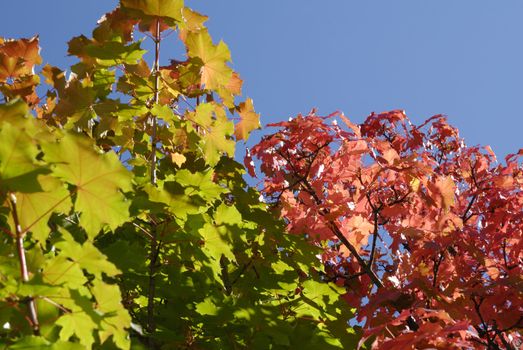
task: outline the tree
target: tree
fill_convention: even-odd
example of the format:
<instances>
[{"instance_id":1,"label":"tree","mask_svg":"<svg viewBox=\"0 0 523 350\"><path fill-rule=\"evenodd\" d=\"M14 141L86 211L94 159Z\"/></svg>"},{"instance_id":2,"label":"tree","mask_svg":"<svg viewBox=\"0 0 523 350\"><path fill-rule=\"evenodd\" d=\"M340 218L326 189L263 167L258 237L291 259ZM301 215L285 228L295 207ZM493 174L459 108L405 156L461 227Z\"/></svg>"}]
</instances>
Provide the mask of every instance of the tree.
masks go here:
<instances>
[{"instance_id":1,"label":"tree","mask_svg":"<svg viewBox=\"0 0 523 350\"><path fill-rule=\"evenodd\" d=\"M214 44L204 24L207 18L185 6L182 0L122 0L120 6L101 18L91 37L80 35L69 42L69 54L79 59L69 70L42 64L38 38L12 40L0 39L0 90L4 101L0 106L0 225L2 232L0 263L0 347L12 349L130 349L221 349L352 348L357 343L357 332L345 323L354 315L339 297L345 289L321 279L327 272L315 256L322 251L296 236L285 235L283 222L272 218L258 192L243 181L244 168L233 160L235 141L245 140L260 123L251 99L238 102L243 80L229 67L230 54L224 42ZM166 60L161 56L164 47L178 40L185 49L185 56ZM148 46L153 56L151 64L143 58Z\"/></svg>"},{"instance_id":2,"label":"tree","mask_svg":"<svg viewBox=\"0 0 523 350\"><path fill-rule=\"evenodd\" d=\"M338 112L321 118L313 110L309 115L271 125L280 128L274 134L266 136L251 152L260 160L264 177L263 194L285 221L290 232L307 238L312 245L323 248L321 259L325 267L324 281L332 281L344 288L347 307L356 309L355 321L363 326L364 333L359 345L377 349L519 349L523 343L523 282L522 278L523 256L523 175L521 161L523 150L507 156L504 163L498 163L490 147L467 147L459 136L457 129L449 125L444 117L437 115L420 125L413 125L402 111L372 114L359 126ZM250 153L245 162L252 165Z\"/></svg>"}]
</instances>

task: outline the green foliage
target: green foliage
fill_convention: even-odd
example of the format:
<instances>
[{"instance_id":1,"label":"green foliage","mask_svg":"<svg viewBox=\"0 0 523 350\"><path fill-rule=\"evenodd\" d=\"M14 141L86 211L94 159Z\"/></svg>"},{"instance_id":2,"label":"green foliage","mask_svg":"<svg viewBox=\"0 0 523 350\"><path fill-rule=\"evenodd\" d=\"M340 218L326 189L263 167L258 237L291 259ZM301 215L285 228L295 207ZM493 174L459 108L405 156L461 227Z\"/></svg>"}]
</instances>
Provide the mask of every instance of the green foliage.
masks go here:
<instances>
[{"instance_id":1,"label":"green foliage","mask_svg":"<svg viewBox=\"0 0 523 350\"><path fill-rule=\"evenodd\" d=\"M355 336L346 323L353 315L339 298L344 289L322 281L318 251L298 237L286 235L284 223L274 218L256 190L245 184L243 167L233 160L235 141L243 140L260 124L251 99L237 103L241 90L241 78L229 67L230 53L223 41L215 45L203 24L206 18L184 6L183 1L123 0L120 7L102 17L91 38L82 35L69 41L69 53L79 58L68 76L59 68L46 65L37 76L33 74L34 65L42 61L34 49L35 39L22 39L13 51L11 42L0 39L0 87L6 102L0 106L0 224L3 234L0 256L0 348L14 349L94 349L175 349L179 348L232 349L342 348L355 345ZM169 31L176 31L186 48L187 60L172 60L169 66L159 65L161 48L176 38ZM142 58L150 41L152 37L155 60L150 66ZM35 95L37 90L49 89L42 99Z\"/></svg>"}]
</instances>

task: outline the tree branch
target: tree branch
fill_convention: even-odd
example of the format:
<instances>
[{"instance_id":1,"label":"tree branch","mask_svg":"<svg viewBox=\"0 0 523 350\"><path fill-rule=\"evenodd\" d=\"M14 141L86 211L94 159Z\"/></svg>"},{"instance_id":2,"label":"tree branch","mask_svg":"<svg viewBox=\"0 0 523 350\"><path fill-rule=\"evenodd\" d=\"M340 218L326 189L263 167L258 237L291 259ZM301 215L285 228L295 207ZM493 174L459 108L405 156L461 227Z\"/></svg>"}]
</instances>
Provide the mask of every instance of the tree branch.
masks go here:
<instances>
[{"instance_id":1,"label":"tree branch","mask_svg":"<svg viewBox=\"0 0 523 350\"><path fill-rule=\"evenodd\" d=\"M373 211L374 227L373 234L373 238L370 256L368 264L371 268L374 260L375 252L379 226L378 225L378 212L379 211L375 210Z\"/></svg>"},{"instance_id":2,"label":"tree branch","mask_svg":"<svg viewBox=\"0 0 523 350\"><path fill-rule=\"evenodd\" d=\"M20 224L16 206L17 201L16 197L13 193L9 193L9 198L12 214L13 219L15 227L17 249L20 266L20 271L23 283L29 282L29 273L25 254L24 243L24 233L22 232L22 228ZM26 300L28 305L29 317L33 331L33 335L39 335L40 331L38 318L35 301L33 296L29 296Z\"/></svg>"},{"instance_id":3,"label":"tree branch","mask_svg":"<svg viewBox=\"0 0 523 350\"><path fill-rule=\"evenodd\" d=\"M149 255L149 273L147 313L147 330L149 334L154 333L156 328L154 313L154 304L156 284L156 278L157 260L160 250L160 246L157 240L157 231L156 227L152 232L150 252ZM154 105L158 104L159 96L159 70L160 48L161 39L160 32L160 22L159 18L156 18L156 31L154 40L155 46L155 59L153 69L153 73L155 77L154 92ZM152 122L151 145L151 183L155 186L157 181L156 170L156 164L157 160L156 156L157 146L156 148L157 138L157 116L151 114ZM149 336L149 347L154 348L153 338Z\"/></svg>"},{"instance_id":4,"label":"tree branch","mask_svg":"<svg viewBox=\"0 0 523 350\"><path fill-rule=\"evenodd\" d=\"M356 248L350 243L336 223L332 220L327 220L327 224L331 230L340 241L348 248L351 253L356 259L358 263L362 269L369 277L374 284L379 288L383 288L383 282L379 278L374 272L371 267L361 256L358 252ZM311 195L318 205L321 204L321 201L308 181L304 179L302 183L306 192ZM325 209L322 211L320 211L320 215L325 216L329 214L329 210Z\"/></svg>"},{"instance_id":5,"label":"tree branch","mask_svg":"<svg viewBox=\"0 0 523 350\"><path fill-rule=\"evenodd\" d=\"M468 214L472 207L474 203L477 198L477 194L476 194L472 196L471 200L470 200L466 209L462 216L461 216L463 223L465 223L474 215L470 215L470 217Z\"/></svg>"},{"instance_id":6,"label":"tree branch","mask_svg":"<svg viewBox=\"0 0 523 350\"><path fill-rule=\"evenodd\" d=\"M435 288L437 284L437 278L439 270L440 265L444 257L444 256L443 252L440 252L439 257L436 261L436 259L434 260L433 273L434 278L433 279L433 287Z\"/></svg>"},{"instance_id":7,"label":"tree branch","mask_svg":"<svg viewBox=\"0 0 523 350\"><path fill-rule=\"evenodd\" d=\"M155 105L158 103L159 97L159 80L160 76L159 71L160 45L161 41L160 30L160 21L158 17L156 20L156 34L154 39L155 45L155 59L153 69L153 73L155 77L154 88L154 99L153 101ZM152 120L151 151L151 183L155 185L157 180L156 175L156 154L157 146L156 148L157 136L157 116L151 114L150 117Z\"/></svg>"},{"instance_id":8,"label":"tree branch","mask_svg":"<svg viewBox=\"0 0 523 350\"><path fill-rule=\"evenodd\" d=\"M329 227L334 234L347 248L356 259L361 268L369 277L375 286L379 288L383 288L383 283L375 273L370 265L362 257L357 250L348 240L343 234L337 223L332 220L326 220ZM321 205L322 202L311 185L307 180L312 164L316 158L320 150L328 145L330 143L325 143L316 150L315 154L311 155L311 160L308 165L307 172L301 178L289 158L285 157L281 152L278 152L282 158L286 160L298 178L296 183L301 183L303 189L312 196L317 205ZM323 209L318 213L324 217L329 214L329 209Z\"/></svg>"}]
</instances>

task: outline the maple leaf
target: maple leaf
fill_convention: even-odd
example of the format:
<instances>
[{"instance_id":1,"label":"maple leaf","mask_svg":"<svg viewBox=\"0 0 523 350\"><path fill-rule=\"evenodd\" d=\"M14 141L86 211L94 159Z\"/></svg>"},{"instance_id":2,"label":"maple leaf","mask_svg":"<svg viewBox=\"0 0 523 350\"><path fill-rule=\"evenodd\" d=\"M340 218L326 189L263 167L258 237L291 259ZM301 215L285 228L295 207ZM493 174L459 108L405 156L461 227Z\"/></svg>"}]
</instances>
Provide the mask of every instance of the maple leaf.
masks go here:
<instances>
[{"instance_id":1,"label":"maple leaf","mask_svg":"<svg viewBox=\"0 0 523 350\"><path fill-rule=\"evenodd\" d=\"M0 137L1 141L0 146L0 188L11 190L29 192L34 192L42 190L36 176L49 171L36 164L36 157L38 153L38 148L31 138L23 129L15 127L8 123L1 124Z\"/></svg>"},{"instance_id":2,"label":"maple leaf","mask_svg":"<svg viewBox=\"0 0 523 350\"><path fill-rule=\"evenodd\" d=\"M430 182L428 185L431 190L432 194L439 206L445 210L449 210L450 207L454 204L455 198L455 184L453 180L449 177L439 177L433 181L435 182Z\"/></svg>"},{"instance_id":3,"label":"maple leaf","mask_svg":"<svg viewBox=\"0 0 523 350\"><path fill-rule=\"evenodd\" d=\"M60 256L66 257L73 263L78 264L79 267L100 278L102 273L103 273L110 277L113 277L121 273L111 262L107 261L107 258L90 242L84 242L84 244L78 244L69 234L65 235L62 231L62 235L65 239L59 242L54 246L60 250Z\"/></svg>"},{"instance_id":4,"label":"maple leaf","mask_svg":"<svg viewBox=\"0 0 523 350\"><path fill-rule=\"evenodd\" d=\"M60 331L59 336L61 340L66 341L70 339L74 335L80 339L80 343L87 348L91 348L95 340L93 335L93 331L98 327L91 317L84 312L76 312L74 313L69 313L64 315L57 320L56 324L62 327Z\"/></svg>"},{"instance_id":5,"label":"maple leaf","mask_svg":"<svg viewBox=\"0 0 523 350\"><path fill-rule=\"evenodd\" d=\"M140 48L141 42L133 43L127 46L119 42L107 42L102 45L91 44L84 47L84 52L93 58L96 58L98 64L105 66L112 66L125 63L130 64L135 64L141 60L146 51Z\"/></svg>"},{"instance_id":6,"label":"maple leaf","mask_svg":"<svg viewBox=\"0 0 523 350\"><path fill-rule=\"evenodd\" d=\"M50 176L41 175L36 179L42 188L43 192L21 193L16 193L16 205L19 217L19 223L23 232L32 232L33 238L41 242L45 242L50 232L48 225L48 221L53 213L58 213L67 214L70 210L72 206L69 192L59 180ZM14 227L14 222L11 222L11 226Z\"/></svg>"},{"instance_id":7,"label":"maple leaf","mask_svg":"<svg viewBox=\"0 0 523 350\"><path fill-rule=\"evenodd\" d=\"M39 64L42 62L40 51L38 35L30 39L8 40L0 43L0 81L4 80L10 77L14 77L15 78L24 75L34 74L33 69L34 65Z\"/></svg>"},{"instance_id":8,"label":"maple leaf","mask_svg":"<svg viewBox=\"0 0 523 350\"><path fill-rule=\"evenodd\" d=\"M186 41L187 33L190 32L197 32L205 28L204 23L208 20L208 16L203 15L185 6L182 10L182 15L183 21L179 24L180 32L180 37L182 41Z\"/></svg>"},{"instance_id":9,"label":"maple leaf","mask_svg":"<svg viewBox=\"0 0 523 350\"><path fill-rule=\"evenodd\" d=\"M82 271L80 266L74 262L70 261L65 257L60 255L48 260L47 260L42 270L42 274L44 282L54 285L65 285L69 288L74 289L82 289L87 280Z\"/></svg>"},{"instance_id":10,"label":"maple leaf","mask_svg":"<svg viewBox=\"0 0 523 350\"><path fill-rule=\"evenodd\" d=\"M255 113L252 99L248 98L245 102L240 103L239 107L240 121L235 126L235 135L237 140L246 140L252 130L260 128L260 118L259 114Z\"/></svg>"},{"instance_id":11,"label":"maple leaf","mask_svg":"<svg viewBox=\"0 0 523 350\"><path fill-rule=\"evenodd\" d=\"M148 193L150 201L165 204L168 210L175 216L181 219L186 219L188 215L197 214L205 210L205 206L200 206L201 202L196 198L186 194L184 188L170 177L164 181L159 182L157 187L149 185L145 186L145 191Z\"/></svg>"},{"instance_id":12,"label":"maple leaf","mask_svg":"<svg viewBox=\"0 0 523 350\"><path fill-rule=\"evenodd\" d=\"M218 45L214 45L210 36L205 29L195 33L188 33L185 42L188 52L189 57L198 59L197 66L200 66L201 82L205 89L216 90L228 84L232 76L232 70L227 64L230 59L230 53L226 44L221 40Z\"/></svg>"},{"instance_id":13,"label":"maple leaf","mask_svg":"<svg viewBox=\"0 0 523 350\"><path fill-rule=\"evenodd\" d=\"M130 173L123 167L114 153L99 154L95 152L90 142L83 138L67 135L59 143L44 145L45 158L48 162L53 163L53 175L58 177L75 186L77 194L74 206L75 210L81 213L80 223L91 238L95 237L105 223L113 230L123 223L128 217L128 204L120 190L126 191L131 189Z\"/></svg>"},{"instance_id":14,"label":"maple leaf","mask_svg":"<svg viewBox=\"0 0 523 350\"><path fill-rule=\"evenodd\" d=\"M184 7L184 0L121 0L121 3L124 8L134 9L142 12L146 15L160 17L167 17L175 20L180 22L182 19L182 10Z\"/></svg>"}]
</instances>

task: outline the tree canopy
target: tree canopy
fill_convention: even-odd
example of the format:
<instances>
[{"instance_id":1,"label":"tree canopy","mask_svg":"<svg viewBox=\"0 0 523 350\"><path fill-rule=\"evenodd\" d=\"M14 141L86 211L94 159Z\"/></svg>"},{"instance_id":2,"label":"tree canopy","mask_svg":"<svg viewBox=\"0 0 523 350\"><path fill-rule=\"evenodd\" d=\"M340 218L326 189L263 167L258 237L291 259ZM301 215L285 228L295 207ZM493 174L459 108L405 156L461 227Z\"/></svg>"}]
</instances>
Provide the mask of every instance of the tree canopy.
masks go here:
<instances>
[{"instance_id":1,"label":"tree canopy","mask_svg":"<svg viewBox=\"0 0 523 350\"><path fill-rule=\"evenodd\" d=\"M353 314L339 297L343 289L320 280L321 263L315 257L320 251L297 237L286 235L281 221L272 217L256 190L245 183L243 166L233 160L236 141L245 140L260 124L251 99L240 100L242 79L230 66L230 54L225 42L215 43L203 24L208 18L186 7L182 1L125 1L101 18L91 36L76 36L69 43L69 55L78 57L78 62L66 70L47 64L42 67L38 38L0 40L0 90L5 101L0 108L0 226L3 232L0 263L0 343L9 349L46 348L58 349L110 348L288 348L300 345L337 348L355 341L354 330L343 325ZM186 52L180 57L162 58L163 47L181 42ZM146 51L152 52L152 62L144 60Z\"/></svg>"},{"instance_id":2,"label":"tree canopy","mask_svg":"<svg viewBox=\"0 0 523 350\"><path fill-rule=\"evenodd\" d=\"M456 348L515 349L521 346L523 326L521 228L522 150L499 164L489 148L466 147L455 129L438 115L415 127L401 111L370 115L362 125L355 125L340 113L321 118L313 113L274 125L281 128L249 151L243 165L234 160L235 146L261 125L252 98L241 98L242 80L230 65L231 55L225 42L214 42L205 26L207 17L187 7L182 0L121 0L117 8L101 17L91 34L74 37L68 42L68 54L78 59L70 68L43 64L38 37L17 39L0 38L0 230L0 349L251 349ZM259 191L245 181L246 172L255 176L257 163L265 175ZM183 49L179 57L163 57L167 45L180 45Z\"/></svg>"},{"instance_id":3,"label":"tree canopy","mask_svg":"<svg viewBox=\"0 0 523 350\"><path fill-rule=\"evenodd\" d=\"M338 112L325 118L312 113L272 125L279 128L279 132L266 136L251 152L259 158L264 176L264 194L285 220L289 232L306 237L312 244L324 248L321 257L325 267L324 280L334 282L347 290L342 298L356 310L356 320L364 326L361 342L378 349L461 349L465 348L516 349L522 345L523 309L522 289L523 175L521 164L522 150L506 157L504 163L498 162L490 147L467 147L456 130L440 114L419 125L413 125L403 111L372 114L359 126Z\"/></svg>"}]
</instances>

